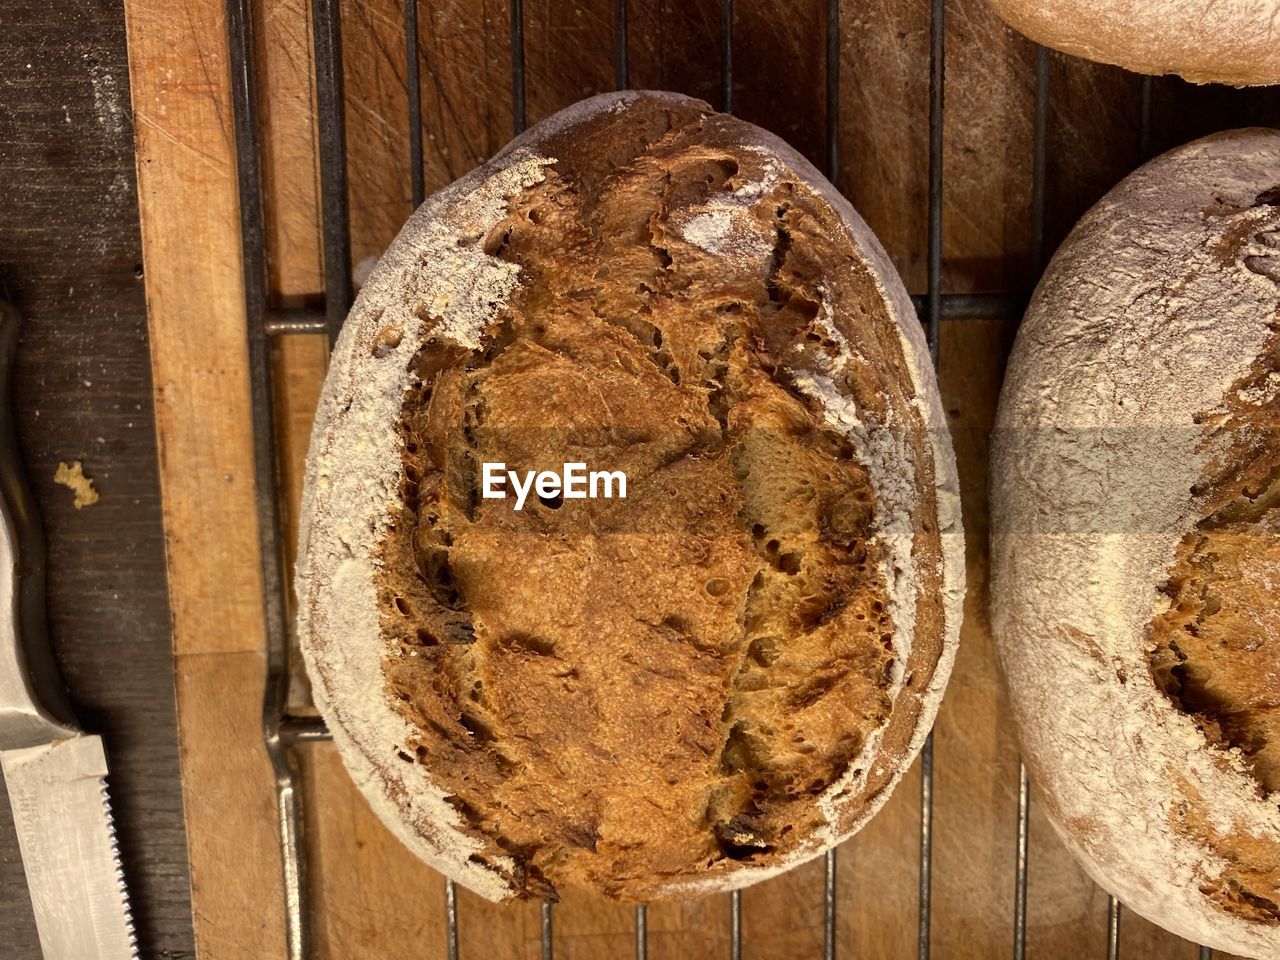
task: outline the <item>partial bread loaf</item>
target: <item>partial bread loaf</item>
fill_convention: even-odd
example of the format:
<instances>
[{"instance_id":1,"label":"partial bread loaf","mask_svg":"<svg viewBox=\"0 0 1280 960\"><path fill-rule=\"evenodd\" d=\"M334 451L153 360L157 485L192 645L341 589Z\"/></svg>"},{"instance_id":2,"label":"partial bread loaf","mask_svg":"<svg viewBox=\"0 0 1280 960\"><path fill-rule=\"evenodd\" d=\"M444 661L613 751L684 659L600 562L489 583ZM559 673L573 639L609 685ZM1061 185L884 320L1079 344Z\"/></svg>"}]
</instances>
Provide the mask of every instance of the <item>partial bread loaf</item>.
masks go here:
<instances>
[{"instance_id":1,"label":"partial bread loaf","mask_svg":"<svg viewBox=\"0 0 1280 960\"><path fill-rule=\"evenodd\" d=\"M309 452L298 572L299 636L318 702L350 771L385 822L426 861L488 898L551 896L566 883L639 900L739 887L819 854L855 831L881 806L919 749L934 717L954 656L964 579L957 483L950 443L919 322L883 250L847 202L797 154L767 133L683 96L630 92L595 97L551 117L418 209L375 269L345 325L325 385ZM568 462L627 474L626 499L531 497L524 507L479 495L484 462L555 471Z\"/></svg>"},{"instance_id":2,"label":"partial bread loaf","mask_svg":"<svg viewBox=\"0 0 1280 960\"><path fill-rule=\"evenodd\" d=\"M1038 43L1077 56L1147 74L1176 74L1196 83L1218 82L1238 86L1280 84L1280 0L1048 0L987 0L997 13L1011 26Z\"/></svg>"},{"instance_id":3,"label":"partial bread loaf","mask_svg":"<svg viewBox=\"0 0 1280 960\"><path fill-rule=\"evenodd\" d=\"M1055 256L1037 290L1016 343L1001 397L992 463L992 617L1024 753L1042 807L1094 879L1136 911L1188 939L1251 957L1280 959L1280 432L1280 130L1250 129L1207 137L1154 159L1119 184L1083 218Z\"/></svg>"}]
</instances>

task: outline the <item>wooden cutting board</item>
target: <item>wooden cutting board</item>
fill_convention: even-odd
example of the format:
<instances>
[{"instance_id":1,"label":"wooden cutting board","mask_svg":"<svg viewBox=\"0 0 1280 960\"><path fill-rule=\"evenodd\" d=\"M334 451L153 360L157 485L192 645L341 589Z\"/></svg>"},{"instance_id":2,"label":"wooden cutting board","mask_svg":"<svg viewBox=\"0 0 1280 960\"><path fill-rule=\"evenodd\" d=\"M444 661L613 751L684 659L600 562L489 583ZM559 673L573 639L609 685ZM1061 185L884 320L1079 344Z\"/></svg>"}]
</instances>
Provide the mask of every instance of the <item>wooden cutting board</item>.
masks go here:
<instances>
[{"instance_id":1,"label":"wooden cutting board","mask_svg":"<svg viewBox=\"0 0 1280 960\"><path fill-rule=\"evenodd\" d=\"M284 956L283 894L271 772L260 739L264 633L255 519L246 344L224 0L126 0L141 212L167 540L183 776L197 943L204 958L260 960ZM941 333L942 388L961 468L970 584L960 657L936 730L932 956L965 960L1011 955L1017 758L989 637L985 606L987 437L1014 324L996 319L947 321ZM947 8L944 274L947 291L1024 292L1029 284L1034 47L1005 28L978 0L954 0ZM912 291L925 287L929 6L922 0L869 0L841 4L839 185L879 235ZM445 884L380 827L328 743L301 750L312 917L319 956L342 959L445 957ZM278 306L311 305L322 288L309 5L299 0L255 4L271 297ZM498 0L423 0L419 11L427 187L440 188L501 147L511 132L510 14ZM410 211L403 13L397 0L348 1L342 8L353 263L382 252ZM824 0L737 0L735 18L736 113L781 134L823 167L826 125ZM1048 249L1084 209L1138 162L1139 79L1129 74L1054 55L1048 159ZM888 960L916 956L920 781L914 769L878 818L840 850L838 956ZM529 122L612 84L612 0L524 0ZM632 85L673 89L719 102L719 3L631 0ZM1032 822L1028 956L1047 959L1105 957L1106 902L1036 814ZM744 891L744 957L802 960L822 953L822 866L820 861ZM328 352L322 337L280 339L275 352L277 426L291 539L308 428ZM1154 100L1158 147L1247 120L1249 110L1275 109L1275 96L1192 89L1162 80ZM651 958L728 957L730 903L726 895L649 909ZM632 908L570 892L556 911L556 956L576 960L633 955ZM464 958L538 957L538 906L492 906L460 890L460 954ZM1196 948L1127 913L1121 929L1124 957L1194 960Z\"/></svg>"}]
</instances>

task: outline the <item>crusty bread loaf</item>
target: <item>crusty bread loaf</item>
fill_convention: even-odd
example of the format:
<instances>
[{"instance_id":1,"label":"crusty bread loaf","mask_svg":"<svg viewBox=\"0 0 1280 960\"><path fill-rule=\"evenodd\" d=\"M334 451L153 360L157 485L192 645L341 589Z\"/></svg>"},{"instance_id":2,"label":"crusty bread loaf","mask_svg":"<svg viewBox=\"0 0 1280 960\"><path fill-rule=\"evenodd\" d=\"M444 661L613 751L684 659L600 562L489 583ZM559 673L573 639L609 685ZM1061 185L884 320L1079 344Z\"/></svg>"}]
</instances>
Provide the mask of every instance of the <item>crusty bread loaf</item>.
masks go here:
<instances>
[{"instance_id":1,"label":"crusty bread loaf","mask_svg":"<svg viewBox=\"0 0 1280 960\"><path fill-rule=\"evenodd\" d=\"M1176 74L1196 83L1218 82L1238 86L1280 84L1280 0L1058 0L987 0L997 13L1010 25L1036 42L1070 54L1148 74Z\"/></svg>"},{"instance_id":2,"label":"crusty bread loaf","mask_svg":"<svg viewBox=\"0 0 1280 960\"><path fill-rule=\"evenodd\" d=\"M384 821L422 858L487 898L551 896L566 883L637 901L741 886L814 856L854 832L885 801L930 729L954 655L964 581L954 459L919 323L884 251L847 203L798 155L767 133L683 96L625 92L593 98L551 117L418 209L372 274L344 327L325 385L310 448L297 579L299 636L316 697L348 768ZM627 476L626 499L532 496L524 506L482 495L483 464L552 471L574 461Z\"/></svg>"},{"instance_id":3,"label":"crusty bread loaf","mask_svg":"<svg viewBox=\"0 0 1280 960\"><path fill-rule=\"evenodd\" d=\"M1280 131L1252 129L1211 136L1162 155L1127 178L1086 215L1061 247L1037 289L1016 343L1001 397L993 455L991 615L1025 757L1046 814L1095 879L1137 912L1186 938L1251 957L1280 959L1280 432Z\"/></svg>"}]
</instances>

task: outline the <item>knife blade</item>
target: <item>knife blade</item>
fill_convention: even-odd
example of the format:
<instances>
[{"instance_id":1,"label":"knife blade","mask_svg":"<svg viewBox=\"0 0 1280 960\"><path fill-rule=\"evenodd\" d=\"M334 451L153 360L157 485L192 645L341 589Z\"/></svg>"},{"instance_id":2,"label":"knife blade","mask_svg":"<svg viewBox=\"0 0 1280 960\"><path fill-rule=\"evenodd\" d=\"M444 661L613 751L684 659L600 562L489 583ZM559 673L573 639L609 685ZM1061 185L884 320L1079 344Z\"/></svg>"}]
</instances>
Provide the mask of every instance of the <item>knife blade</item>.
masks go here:
<instances>
[{"instance_id":1,"label":"knife blade","mask_svg":"<svg viewBox=\"0 0 1280 960\"><path fill-rule=\"evenodd\" d=\"M43 543L33 502L24 479L12 421L10 381L17 338L18 315L0 301L0 770L4 775L44 960L132 960L138 956L106 789L107 763L101 738L78 731L50 648L45 624Z\"/></svg>"},{"instance_id":2,"label":"knife blade","mask_svg":"<svg viewBox=\"0 0 1280 960\"><path fill-rule=\"evenodd\" d=\"M0 755L43 955L48 960L124 960L138 956L106 789L107 764L100 736L81 735L49 744L4 751Z\"/></svg>"}]
</instances>

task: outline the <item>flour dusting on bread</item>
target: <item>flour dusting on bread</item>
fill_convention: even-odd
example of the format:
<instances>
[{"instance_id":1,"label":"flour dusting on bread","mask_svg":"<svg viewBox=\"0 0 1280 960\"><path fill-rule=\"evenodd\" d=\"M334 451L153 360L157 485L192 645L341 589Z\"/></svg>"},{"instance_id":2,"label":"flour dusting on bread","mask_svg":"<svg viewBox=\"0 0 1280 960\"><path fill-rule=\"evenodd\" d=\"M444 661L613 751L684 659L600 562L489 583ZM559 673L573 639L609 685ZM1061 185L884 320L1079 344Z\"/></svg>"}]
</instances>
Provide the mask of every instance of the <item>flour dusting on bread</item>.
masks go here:
<instances>
[{"instance_id":1,"label":"flour dusting on bread","mask_svg":"<svg viewBox=\"0 0 1280 960\"><path fill-rule=\"evenodd\" d=\"M1277 209L1262 199L1280 180L1280 132L1248 129L1200 140L1158 158L1127 178L1086 215L1055 257L1032 301L1006 376L993 452L993 623L1029 767L1051 820L1096 880L1128 906L1183 936L1250 956L1275 958L1280 919L1264 920L1279 888L1280 810L1260 792L1244 750L1218 716L1239 709L1242 723L1252 707L1206 700L1202 673L1220 671L1248 651L1223 648L1197 661L1197 632L1214 627L1215 604L1202 602L1214 579L1201 542L1224 534L1258 559L1276 542L1265 517L1268 464L1279 458L1274 419L1252 402L1270 390L1276 357L1280 287L1248 264L1258 234L1276 228ZM1278 637L1262 631L1274 671ZM1270 859L1273 874L1249 873L1249 864ZM1224 564L1235 548L1211 551Z\"/></svg>"},{"instance_id":2,"label":"flour dusting on bread","mask_svg":"<svg viewBox=\"0 0 1280 960\"><path fill-rule=\"evenodd\" d=\"M543 168L555 161L528 153L501 170L484 168L433 198L417 212L375 268L343 331L318 409L305 488L296 583L315 588L299 607L299 635L317 637L316 646L302 644L318 706L332 719L331 730L347 765L381 817L408 845L439 869L462 873L468 886L492 898L504 896L508 887L498 875L469 861L481 845L461 831L461 815L445 801L445 793L417 777L409 784L395 767L383 768L368 759L364 743L403 744L413 736L408 724L384 706L383 658L377 597L375 547L400 492L399 439L388 427L400 414L408 363L428 336L436 335L464 346L478 346L485 325L497 314L517 282L510 265L487 256L473 240L503 216L507 197L541 179ZM317 524L311 508L317 499L360 509L332 510ZM430 331L422 321L424 307L441 321ZM331 678L339 675L347 699L333 693ZM320 657L330 666L324 672L314 666ZM342 638L362 638L364 642L344 643Z\"/></svg>"}]
</instances>

